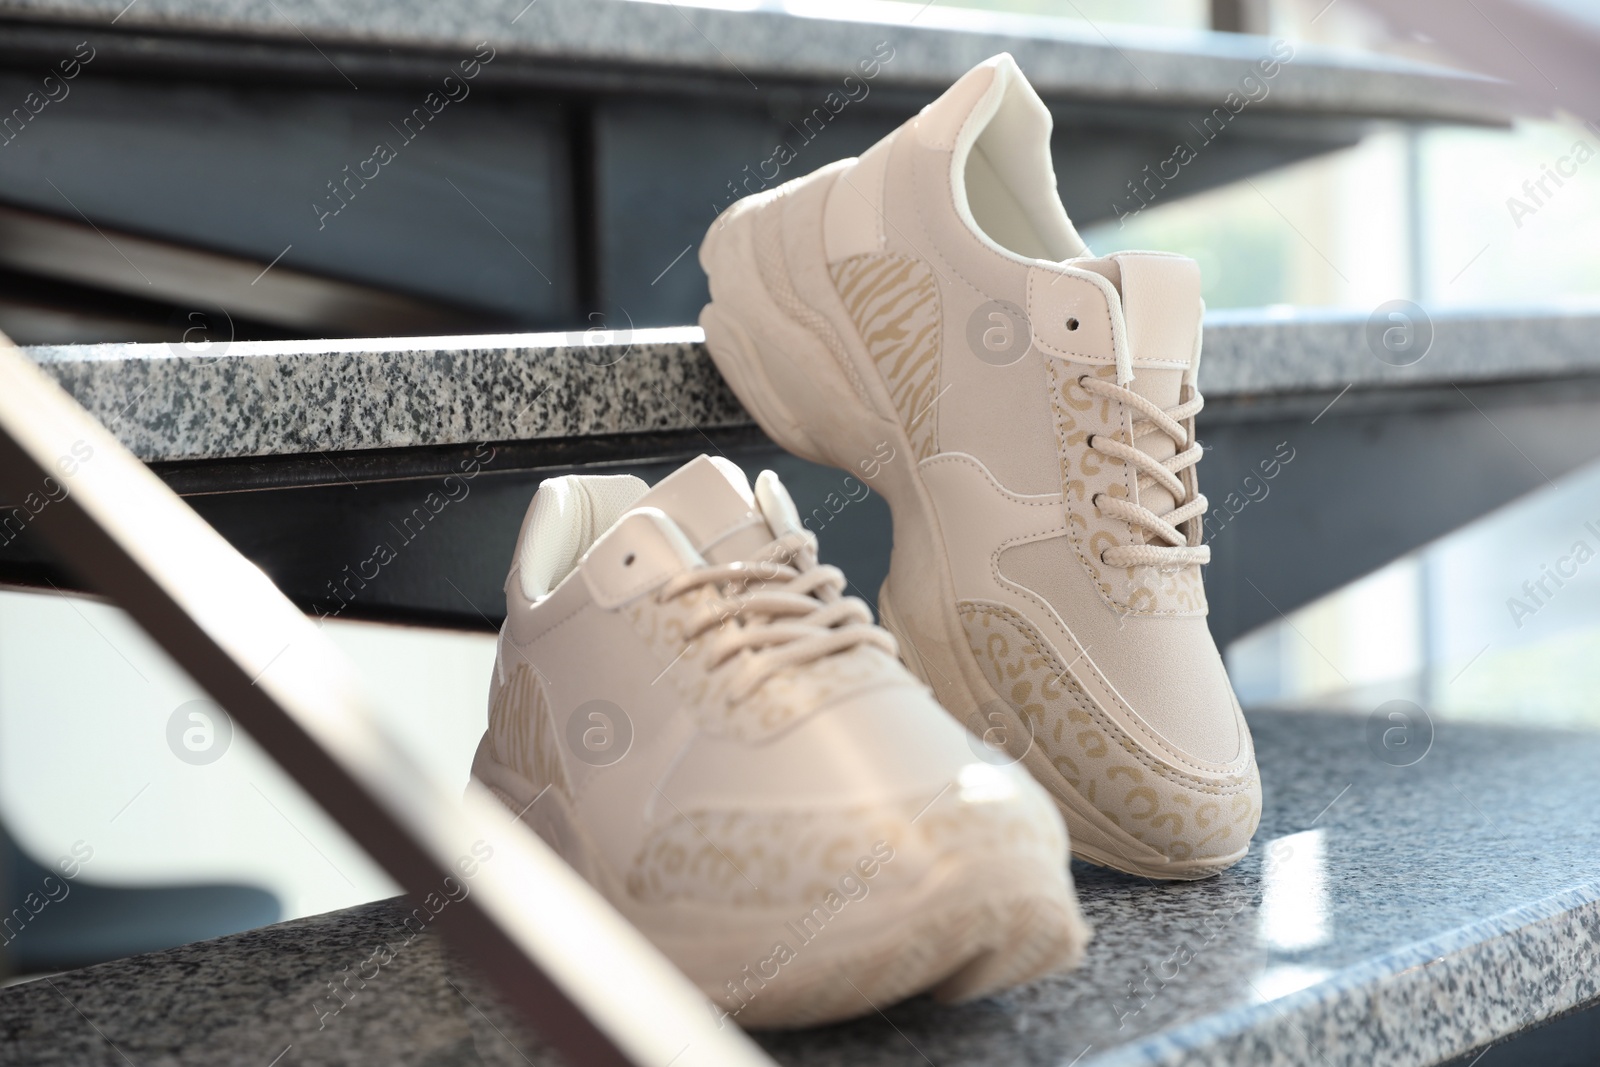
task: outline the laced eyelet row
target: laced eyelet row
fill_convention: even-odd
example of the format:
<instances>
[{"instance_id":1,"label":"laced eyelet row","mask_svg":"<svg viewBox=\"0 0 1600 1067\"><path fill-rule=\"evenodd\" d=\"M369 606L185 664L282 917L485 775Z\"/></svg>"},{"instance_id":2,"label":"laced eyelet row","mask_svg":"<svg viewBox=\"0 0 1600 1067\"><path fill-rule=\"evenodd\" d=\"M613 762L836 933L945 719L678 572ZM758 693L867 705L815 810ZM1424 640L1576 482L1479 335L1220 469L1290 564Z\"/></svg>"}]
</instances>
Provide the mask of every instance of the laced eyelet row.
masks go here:
<instances>
[{"instance_id":1,"label":"laced eyelet row","mask_svg":"<svg viewBox=\"0 0 1600 1067\"><path fill-rule=\"evenodd\" d=\"M1184 472L1191 470L1204 453L1192 434L1192 420L1204 405L1200 394L1166 410L1124 385L1083 374L1076 379L1082 391L1121 403L1132 415L1131 442L1125 443L1117 436L1089 434L1084 446L1136 468L1136 489L1141 493L1158 485L1174 499L1174 506L1161 515L1136 500L1095 493L1089 501L1100 515L1121 521L1154 537L1142 543L1110 546L1098 555L1106 566L1144 566L1173 567L1209 563L1209 548L1198 543L1197 523L1208 507L1205 497L1192 489L1192 474L1185 481ZM1139 439L1158 432L1172 440L1177 450L1174 456L1162 462L1138 446Z\"/></svg>"}]
</instances>

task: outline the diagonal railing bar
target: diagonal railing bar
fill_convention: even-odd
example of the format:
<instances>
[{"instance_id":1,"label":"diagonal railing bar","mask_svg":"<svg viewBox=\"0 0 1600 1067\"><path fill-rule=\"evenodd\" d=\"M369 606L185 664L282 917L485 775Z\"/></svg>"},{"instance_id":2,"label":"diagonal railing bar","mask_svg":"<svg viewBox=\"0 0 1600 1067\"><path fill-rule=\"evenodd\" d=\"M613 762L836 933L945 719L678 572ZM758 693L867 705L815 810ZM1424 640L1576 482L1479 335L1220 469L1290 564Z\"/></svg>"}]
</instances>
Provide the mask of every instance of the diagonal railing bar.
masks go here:
<instances>
[{"instance_id":1,"label":"diagonal railing bar","mask_svg":"<svg viewBox=\"0 0 1600 1067\"><path fill-rule=\"evenodd\" d=\"M271 583L13 345L0 336L0 502L44 501L29 521L67 566L126 610L396 880L418 899L463 881L459 864L476 842L493 841L492 857L474 870L468 892L437 912L441 933L494 984L507 1003L572 1063L732 1067L772 1063L736 1026L719 1026L705 998L650 943L537 837L481 787L471 786L465 797L411 760L371 715L353 667Z\"/></svg>"}]
</instances>

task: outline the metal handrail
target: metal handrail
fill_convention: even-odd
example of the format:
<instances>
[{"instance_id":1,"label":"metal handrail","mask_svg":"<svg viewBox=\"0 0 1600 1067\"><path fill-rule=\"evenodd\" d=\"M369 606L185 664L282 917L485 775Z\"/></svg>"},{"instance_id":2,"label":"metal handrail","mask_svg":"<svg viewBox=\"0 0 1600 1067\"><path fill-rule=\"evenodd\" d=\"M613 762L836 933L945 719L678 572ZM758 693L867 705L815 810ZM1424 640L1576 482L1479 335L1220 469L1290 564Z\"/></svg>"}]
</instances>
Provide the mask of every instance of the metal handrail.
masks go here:
<instances>
[{"instance_id":1,"label":"metal handrail","mask_svg":"<svg viewBox=\"0 0 1600 1067\"><path fill-rule=\"evenodd\" d=\"M495 984L507 1004L573 1063L735 1067L772 1063L737 1026L720 1025L704 996L549 847L476 783L462 797L411 759L371 713L353 667L270 582L9 341L0 336L0 492L49 500L30 522L66 565L122 607L407 891L420 899L461 878L458 862L477 841L494 840L493 858L476 869L469 893L438 914L442 934Z\"/></svg>"}]
</instances>

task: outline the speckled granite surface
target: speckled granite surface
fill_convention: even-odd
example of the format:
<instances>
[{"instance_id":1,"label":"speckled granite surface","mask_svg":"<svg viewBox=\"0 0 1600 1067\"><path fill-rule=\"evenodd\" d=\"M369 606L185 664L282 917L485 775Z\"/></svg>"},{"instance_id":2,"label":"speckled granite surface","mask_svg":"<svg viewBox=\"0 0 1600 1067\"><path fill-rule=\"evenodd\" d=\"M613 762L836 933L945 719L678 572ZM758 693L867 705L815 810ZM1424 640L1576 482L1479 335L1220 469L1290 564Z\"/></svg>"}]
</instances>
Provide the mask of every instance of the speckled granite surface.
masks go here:
<instances>
[{"instance_id":1,"label":"speckled granite surface","mask_svg":"<svg viewBox=\"0 0 1600 1067\"><path fill-rule=\"evenodd\" d=\"M1252 309L1208 313L1206 320L1200 385L1207 397L1399 385L1428 386L1600 374L1600 304L1588 303L1564 307L1421 311L1398 307L1376 309L1370 314L1299 309L1293 312Z\"/></svg>"},{"instance_id":2,"label":"speckled granite surface","mask_svg":"<svg viewBox=\"0 0 1600 1067\"><path fill-rule=\"evenodd\" d=\"M700 345L701 333L696 329L638 331L625 345L576 345L560 334L335 341L234 343L220 354L190 355L179 346L134 344L30 348L28 353L143 460L229 457L547 438L744 425L750 421Z\"/></svg>"},{"instance_id":3,"label":"speckled granite surface","mask_svg":"<svg viewBox=\"0 0 1600 1067\"><path fill-rule=\"evenodd\" d=\"M703 349L699 328L633 331L624 344L586 345L560 334L331 341L248 342L201 354L162 344L37 347L26 351L146 461L287 454L736 426L750 421ZM1209 399L1396 385L1422 385L1600 375L1600 309L1433 315L1427 355L1411 363L1418 349L1398 355L1368 343L1368 315L1302 313L1290 318L1259 311L1213 314L1207 322L1200 386Z\"/></svg>"},{"instance_id":4,"label":"speckled granite surface","mask_svg":"<svg viewBox=\"0 0 1600 1067\"><path fill-rule=\"evenodd\" d=\"M1588 802L1600 736L1441 723L1425 756L1411 767L1391 767L1368 746L1365 717L1312 713L1253 713L1265 791L1264 823L1247 860L1206 882L1162 885L1077 865L1080 896L1097 933L1083 969L997 998L948 1009L919 998L856 1022L803 1032L762 1035L762 1042L783 1065L1033 1065L1432 1065L1572 1008L1600 1001L1600 806ZM280 1064L509 1064L554 1062L548 1051L499 1015L487 993L429 939L418 939L335 1016L324 1018L317 997L398 928L396 905L380 903L0 990L0 1063L145 1064L268 1063L289 1048Z\"/></svg>"},{"instance_id":5,"label":"speckled granite surface","mask_svg":"<svg viewBox=\"0 0 1600 1067\"><path fill-rule=\"evenodd\" d=\"M839 3L824 18L789 15L778 2L678 4L601 0L461 0L446 4L365 0L87 0L2 0L0 16L109 26L115 17L117 30L219 33L301 43L301 36L323 42L439 49L490 40L512 55L609 65L624 64L703 71L742 83L770 77L839 79L879 40L891 39L897 52L881 83L945 86L976 62L1003 50L1012 51L1046 97L1216 106L1266 49L1267 40L1239 35L1168 31L1122 25L955 10L916 3ZM1493 83L1473 76L1374 54L1320 50L1305 45L1275 83L1260 109L1445 120L1498 121L1509 113Z\"/></svg>"}]
</instances>

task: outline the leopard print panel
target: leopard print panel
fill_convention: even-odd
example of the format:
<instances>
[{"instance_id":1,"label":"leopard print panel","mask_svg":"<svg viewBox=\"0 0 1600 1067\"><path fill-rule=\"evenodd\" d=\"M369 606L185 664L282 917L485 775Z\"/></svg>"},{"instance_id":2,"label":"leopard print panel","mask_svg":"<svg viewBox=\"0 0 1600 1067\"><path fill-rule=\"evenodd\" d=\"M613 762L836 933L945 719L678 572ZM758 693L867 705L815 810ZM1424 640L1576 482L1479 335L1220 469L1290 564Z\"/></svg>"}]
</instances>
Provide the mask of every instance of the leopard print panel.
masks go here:
<instances>
[{"instance_id":1,"label":"leopard print panel","mask_svg":"<svg viewBox=\"0 0 1600 1067\"><path fill-rule=\"evenodd\" d=\"M1027 854L1046 864L1064 864L1067 844L1053 805L1043 792L1012 769L980 766L964 770L962 779L939 794L875 808L793 811L695 810L679 813L647 838L627 875L628 892L638 902L652 906L677 901L735 906L814 903L836 890L841 875L850 874L860 857L883 853L880 843L887 843L894 858L872 877L872 889L915 886L942 857L1004 851L1009 858Z\"/></svg>"}]
</instances>

